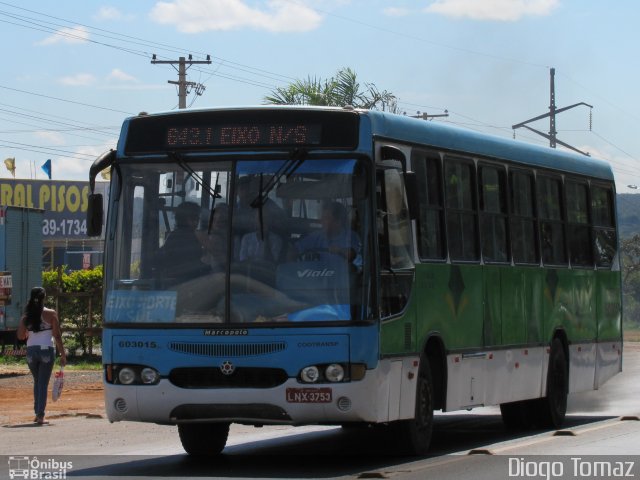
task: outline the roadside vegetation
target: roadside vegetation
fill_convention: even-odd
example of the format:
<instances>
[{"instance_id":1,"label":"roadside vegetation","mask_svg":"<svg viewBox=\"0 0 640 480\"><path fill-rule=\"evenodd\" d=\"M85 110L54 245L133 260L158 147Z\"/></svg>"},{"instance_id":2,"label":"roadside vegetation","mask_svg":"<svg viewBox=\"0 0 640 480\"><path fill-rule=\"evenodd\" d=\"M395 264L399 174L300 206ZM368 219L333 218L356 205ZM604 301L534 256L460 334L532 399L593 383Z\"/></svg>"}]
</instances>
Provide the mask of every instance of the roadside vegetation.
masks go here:
<instances>
[{"instance_id":1,"label":"roadside vegetation","mask_svg":"<svg viewBox=\"0 0 640 480\"><path fill-rule=\"evenodd\" d=\"M102 369L101 356L98 355L88 356L82 356L68 357L67 364L64 370L94 370L98 371ZM16 369L28 369L24 353L19 351L15 352L12 351L0 356L0 366L9 370ZM56 363L56 370L59 363ZM14 353L18 353L18 355L14 355Z\"/></svg>"}]
</instances>

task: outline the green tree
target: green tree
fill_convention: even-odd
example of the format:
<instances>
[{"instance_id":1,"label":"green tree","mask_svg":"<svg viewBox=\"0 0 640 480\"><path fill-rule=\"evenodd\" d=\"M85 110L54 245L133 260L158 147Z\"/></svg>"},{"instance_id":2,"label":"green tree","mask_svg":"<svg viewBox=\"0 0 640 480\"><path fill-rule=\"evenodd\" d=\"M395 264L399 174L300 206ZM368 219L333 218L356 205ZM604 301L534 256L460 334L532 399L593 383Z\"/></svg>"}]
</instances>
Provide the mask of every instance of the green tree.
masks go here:
<instances>
[{"instance_id":1,"label":"green tree","mask_svg":"<svg viewBox=\"0 0 640 480\"><path fill-rule=\"evenodd\" d=\"M373 83L365 83L363 87L359 83L355 72L347 67L339 70L334 77L325 80L315 77L309 77L305 80L297 80L285 87L278 87L263 99L269 104L290 105L337 106L342 107L350 105L356 108L373 109L398 113L397 98L392 93L385 90L379 90Z\"/></svg>"},{"instance_id":2,"label":"green tree","mask_svg":"<svg viewBox=\"0 0 640 480\"><path fill-rule=\"evenodd\" d=\"M51 308L58 308L58 313L63 332L65 346L71 356L80 351L84 354L100 343L100 337L90 336L86 330L89 326L94 327L102 327L102 265L90 270L80 270L67 273L54 270L43 272L43 286L47 292L47 306ZM91 311L88 310L91 304Z\"/></svg>"},{"instance_id":3,"label":"green tree","mask_svg":"<svg viewBox=\"0 0 640 480\"><path fill-rule=\"evenodd\" d=\"M623 298L624 310L624 319L627 324L631 324L640 325L640 234L637 234L632 237L621 241L622 267Z\"/></svg>"}]
</instances>

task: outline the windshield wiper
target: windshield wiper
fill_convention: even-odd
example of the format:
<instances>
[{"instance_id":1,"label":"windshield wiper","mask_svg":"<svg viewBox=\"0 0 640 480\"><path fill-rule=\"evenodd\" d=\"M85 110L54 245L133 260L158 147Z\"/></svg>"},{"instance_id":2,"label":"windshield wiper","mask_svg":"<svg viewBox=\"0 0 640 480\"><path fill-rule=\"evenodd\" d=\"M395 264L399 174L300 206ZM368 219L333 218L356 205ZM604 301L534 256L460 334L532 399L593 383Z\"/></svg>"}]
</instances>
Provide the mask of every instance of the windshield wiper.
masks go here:
<instances>
[{"instance_id":1,"label":"windshield wiper","mask_svg":"<svg viewBox=\"0 0 640 480\"><path fill-rule=\"evenodd\" d=\"M187 172L202 189L207 191L212 199L207 232L210 234L212 226L216 199L222 198L219 192L220 191L219 182L219 176L216 172L216 182L214 188L211 188L210 183L205 182L203 177L201 177L190 165L189 166L177 152L168 152L168 156L174 160L185 172Z\"/></svg>"},{"instance_id":2,"label":"windshield wiper","mask_svg":"<svg viewBox=\"0 0 640 480\"><path fill-rule=\"evenodd\" d=\"M168 156L174 160L183 170L189 174L202 189L207 191L214 200L214 203L216 198L221 198L221 196L218 192L218 184L216 179L216 184L215 189L212 189L210 183L206 183L202 177L189 165L188 165L178 153L171 151L167 152Z\"/></svg>"},{"instance_id":3,"label":"windshield wiper","mask_svg":"<svg viewBox=\"0 0 640 480\"><path fill-rule=\"evenodd\" d=\"M303 149L295 149L290 152L290 157L275 173L265 185L261 184L258 196L249 204L253 208L260 208L265 205L268 198L268 195L284 176L288 178L306 161L307 151Z\"/></svg>"}]
</instances>

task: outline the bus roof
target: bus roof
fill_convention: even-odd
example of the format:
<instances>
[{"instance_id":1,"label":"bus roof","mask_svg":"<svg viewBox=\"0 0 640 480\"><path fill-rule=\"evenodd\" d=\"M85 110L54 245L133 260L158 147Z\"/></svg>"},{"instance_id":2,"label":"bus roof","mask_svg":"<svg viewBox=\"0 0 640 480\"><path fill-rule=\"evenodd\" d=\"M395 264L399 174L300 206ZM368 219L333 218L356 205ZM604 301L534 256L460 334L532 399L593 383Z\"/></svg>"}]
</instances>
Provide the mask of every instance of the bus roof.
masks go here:
<instances>
[{"instance_id":1,"label":"bus roof","mask_svg":"<svg viewBox=\"0 0 640 480\"><path fill-rule=\"evenodd\" d=\"M276 111L293 110L306 111L349 112L358 115L368 123L371 135L389 140L423 145L456 152L513 162L536 168L546 168L558 171L583 175L613 181L614 177L610 165L604 161L575 153L527 143L515 140L477 132L467 129L441 123L412 118L407 116L372 110L362 110L353 108L301 106L264 105L260 106L208 108L160 112L151 114L143 113L125 120L125 124L136 118L150 116L178 116L204 112Z\"/></svg>"},{"instance_id":2,"label":"bus roof","mask_svg":"<svg viewBox=\"0 0 640 480\"><path fill-rule=\"evenodd\" d=\"M608 180L614 179L610 165L604 161L587 156L491 135L440 123L377 111L359 112L369 118L371 131L373 136L411 143L427 145L435 148L510 161L533 167L546 168L569 173L575 173Z\"/></svg>"}]
</instances>

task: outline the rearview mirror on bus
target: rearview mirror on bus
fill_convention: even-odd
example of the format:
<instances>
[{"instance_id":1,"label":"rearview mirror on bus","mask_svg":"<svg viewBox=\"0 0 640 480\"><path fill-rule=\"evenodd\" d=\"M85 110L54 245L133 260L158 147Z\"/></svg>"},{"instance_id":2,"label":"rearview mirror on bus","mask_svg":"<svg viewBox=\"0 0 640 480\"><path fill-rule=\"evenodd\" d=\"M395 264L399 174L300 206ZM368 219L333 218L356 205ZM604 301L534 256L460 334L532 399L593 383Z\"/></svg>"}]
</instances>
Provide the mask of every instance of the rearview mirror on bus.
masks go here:
<instances>
[{"instance_id":1,"label":"rearview mirror on bus","mask_svg":"<svg viewBox=\"0 0 640 480\"><path fill-rule=\"evenodd\" d=\"M91 194L88 196L87 217L87 235L91 237L96 237L101 236L104 217L103 198L102 194Z\"/></svg>"}]
</instances>

